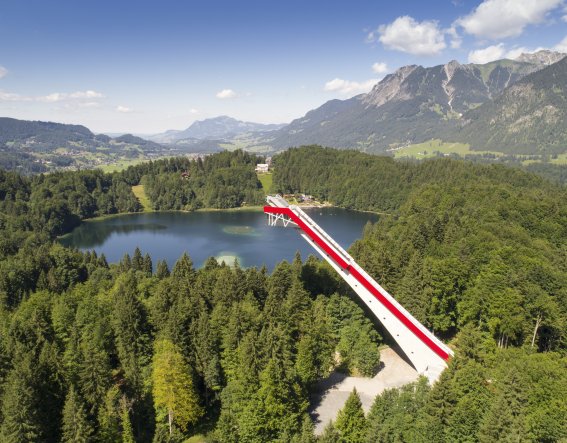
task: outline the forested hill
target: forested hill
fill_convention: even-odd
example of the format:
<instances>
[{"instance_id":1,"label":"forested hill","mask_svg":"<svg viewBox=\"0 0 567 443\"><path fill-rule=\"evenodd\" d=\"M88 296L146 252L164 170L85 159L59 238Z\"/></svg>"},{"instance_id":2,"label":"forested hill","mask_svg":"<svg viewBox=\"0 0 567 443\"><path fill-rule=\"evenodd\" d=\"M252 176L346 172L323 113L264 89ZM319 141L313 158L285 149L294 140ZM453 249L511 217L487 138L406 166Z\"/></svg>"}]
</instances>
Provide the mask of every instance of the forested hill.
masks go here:
<instances>
[{"instance_id":1,"label":"forested hill","mask_svg":"<svg viewBox=\"0 0 567 443\"><path fill-rule=\"evenodd\" d=\"M11 118L0 117L0 168L11 170L17 170L22 173L35 173L58 170L69 168L92 168L121 160L143 159L150 157L163 156L180 151L164 147L156 143L133 136L129 134L113 139L103 134L96 135L84 126L49 122L19 120Z\"/></svg>"},{"instance_id":2,"label":"forested hill","mask_svg":"<svg viewBox=\"0 0 567 443\"><path fill-rule=\"evenodd\" d=\"M310 193L351 208L386 211L378 223L365 229L364 236L350 251L363 267L393 294L417 319L447 340L460 330L456 357L437 385L427 395L415 387L386 393L378 397L368 419L370 428L368 441L481 441L485 442L502 441L514 434L528 441L559 441L567 435L567 360L566 356L567 294L567 194L565 190L519 170L442 160L408 164L358 153L312 147L288 150L275 158L274 187L282 191ZM543 382L545 372L559 379ZM541 388L550 390L540 397Z\"/></svg>"},{"instance_id":3,"label":"forested hill","mask_svg":"<svg viewBox=\"0 0 567 443\"><path fill-rule=\"evenodd\" d=\"M154 191L154 201L169 207L192 193L205 203L211 183L224 190L211 201L236 203L248 191L255 195L257 184L245 172L252 169L255 158L239 152L221 154L201 164L178 159L148 163L111 175L90 171L26 178L13 173L0 173L0 221L3 233L0 243L0 442L181 442L200 432L206 442L316 442L307 409L314 384L332 370L369 375L379 368L380 331L354 302L334 271L316 258L280 263L269 276L265 269L229 267L210 259L202 269L195 270L189 255L182 256L171 270L139 249L127 252L119 264L108 264L103 256L67 249L50 241L55 234L69 230L78 219L97 214L138 208L129 186L143 182ZM410 312L455 348L455 356L437 384L431 387L423 380L399 390L388 390L378 397L366 418L355 392L318 442L384 442L526 441L553 442L567 439L567 199L566 190L520 170L441 159L413 164L347 151L309 147L290 150L275 157L274 190L309 193L347 207L384 212L377 224L367 226L351 252L364 268L402 302ZM180 186L168 186L175 176Z\"/></svg>"}]
</instances>

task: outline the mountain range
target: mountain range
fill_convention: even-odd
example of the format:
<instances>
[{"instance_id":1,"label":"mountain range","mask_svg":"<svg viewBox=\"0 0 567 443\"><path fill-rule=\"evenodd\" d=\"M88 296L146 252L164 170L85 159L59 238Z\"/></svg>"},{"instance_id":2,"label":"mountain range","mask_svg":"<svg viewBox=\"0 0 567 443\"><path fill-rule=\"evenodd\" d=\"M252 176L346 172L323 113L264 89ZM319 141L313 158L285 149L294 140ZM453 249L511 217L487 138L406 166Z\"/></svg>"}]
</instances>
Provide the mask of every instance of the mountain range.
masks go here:
<instances>
[{"instance_id":1,"label":"mountain range","mask_svg":"<svg viewBox=\"0 0 567 443\"><path fill-rule=\"evenodd\" d=\"M534 140L542 133L550 135L560 133L565 120L560 121L565 111L564 93L567 79L565 54L548 51L541 51L534 54L523 54L516 60L500 60L485 64L461 64L456 61L428 68L414 65L403 67L381 80L370 92L345 100L331 100L281 129L266 134L259 143L277 150L308 144L318 144L340 148L353 148L370 152L384 152L409 143L417 143L436 138L448 141L459 141L471 144L473 149L484 149L488 147L506 152L538 151L555 148L562 143L547 137L534 145ZM535 118L540 112L544 119ZM506 130L508 135L500 138ZM528 95L528 88L534 93ZM540 111L541 106L548 110Z\"/></svg>"},{"instance_id":2,"label":"mountain range","mask_svg":"<svg viewBox=\"0 0 567 443\"><path fill-rule=\"evenodd\" d=\"M85 126L0 118L0 167L36 172L65 167L94 167L122 160L132 161L191 152L205 153L238 148L264 153L280 151L292 146L316 144L339 148L351 148L374 153L387 153L409 145L434 139L467 144L473 150L495 151L510 154L561 154L567 152L567 58L563 53L540 51L533 54L523 54L515 60L500 60L484 64L461 64L456 61L433 67L405 66L383 78L370 92L344 100L331 100L286 125L269 125L240 121L226 115L195 122L184 130L172 130L143 138L128 134L117 137L93 133Z\"/></svg>"},{"instance_id":3,"label":"mountain range","mask_svg":"<svg viewBox=\"0 0 567 443\"><path fill-rule=\"evenodd\" d=\"M86 168L105 165L125 160L144 159L168 155L172 155L172 148L128 134L113 138L103 134L95 134L84 126L49 122L20 120L9 118L0 118L0 167L8 169L17 169L23 172L44 172L68 167L74 169L81 167Z\"/></svg>"},{"instance_id":4,"label":"mountain range","mask_svg":"<svg viewBox=\"0 0 567 443\"><path fill-rule=\"evenodd\" d=\"M242 121L226 116L220 116L194 122L186 130L169 130L163 133L153 135L146 137L150 140L160 143L173 143L188 139L209 140L224 140L233 138L246 133L260 132L277 130L285 126L285 124L264 124Z\"/></svg>"}]
</instances>

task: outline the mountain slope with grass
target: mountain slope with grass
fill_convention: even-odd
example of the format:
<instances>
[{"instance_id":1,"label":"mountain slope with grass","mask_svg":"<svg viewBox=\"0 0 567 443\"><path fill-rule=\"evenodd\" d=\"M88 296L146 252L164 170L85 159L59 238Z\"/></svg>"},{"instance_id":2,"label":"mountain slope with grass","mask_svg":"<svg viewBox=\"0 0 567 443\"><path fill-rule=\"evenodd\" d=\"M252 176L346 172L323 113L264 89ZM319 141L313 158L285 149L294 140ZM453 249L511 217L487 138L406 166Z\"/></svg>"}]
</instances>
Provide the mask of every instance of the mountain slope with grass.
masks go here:
<instances>
[{"instance_id":1,"label":"mountain slope with grass","mask_svg":"<svg viewBox=\"0 0 567 443\"><path fill-rule=\"evenodd\" d=\"M525 77L506 89L499 97L464 115L464 124L453 136L456 140L470 143L473 149L488 149L502 152L520 154L542 153L557 154L567 151L567 68L567 57L558 62Z\"/></svg>"}]
</instances>

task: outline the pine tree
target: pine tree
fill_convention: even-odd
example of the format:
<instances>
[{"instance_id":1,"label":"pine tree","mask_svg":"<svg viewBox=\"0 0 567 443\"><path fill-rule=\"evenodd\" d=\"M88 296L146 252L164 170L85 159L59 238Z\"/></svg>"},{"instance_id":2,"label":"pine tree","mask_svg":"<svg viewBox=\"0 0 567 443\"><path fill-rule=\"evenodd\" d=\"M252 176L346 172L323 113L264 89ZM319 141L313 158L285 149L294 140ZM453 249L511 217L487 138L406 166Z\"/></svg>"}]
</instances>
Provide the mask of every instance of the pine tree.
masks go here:
<instances>
[{"instance_id":1,"label":"pine tree","mask_svg":"<svg viewBox=\"0 0 567 443\"><path fill-rule=\"evenodd\" d=\"M129 254L125 253L119 265L120 272L124 273L125 272L129 271L132 267L132 262Z\"/></svg>"},{"instance_id":2,"label":"pine tree","mask_svg":"<svg viewBox=\"0 0 567 443\"><path fill-rule=\"evenodd\" d=\"M17 365L9 374L7 378L3 394L2 409L2 417L3 421L1 425L0 432L1 441L5 443L34 443L42 438L41 426L39 422L35 394L30 382L27 370Z\"/></svg>"},{"instance_id":3,"label":"pine tree","mask_svg":"<svg viewBox=\"0 0 567 443\"><path fill-rule=\"evenodd\" d=\"M523 424L525 417L525 406L528 402L524 395L522 383L522 377L518 372L518 368L512 367L504 380L499 383L499 392L493 401L487 412L485 413L477 435L480 442L487 442L502 441L509 442L520 441L525 432Z\"/></svg>"},{"instance_id":4,"label":"pine tree","mask_svg":"<svg viewBox=\"0 0 567 443\"><path fill-rule=\"evenodd\" d=\"M137 297L137 283L133 272L129 272L118 280L114 291L115 301L112 320L118 354L120 362L129 385L137 396L141 395L143 388L143 379L142 372L144 367L149 363L150 349L150 329L147 322L145 308Z\"/></svg>"},{"instance_id":5,"label":"pine tree","mask_svg":"<svg viewBox=\"0 0 567 443\"><path fill-rule=\"evenodd\" d=\"M82 401L77 394L74 386L71 387L67 395L63 411L63 426L62 441L72 443L85 443L93 441L92 435L93 431L92 427L88 420Z\"/></svg>"},{"instance_id":6,"label":"pine tree","mask_svg":"<svg viewBox=\"0 0 567 443\"><path fill-rule=\"evenodd\" d=\"M291 439L292 443L316 443L316 439L314 433L314 426L312 421L309 415L305 415L302 424L301 429L299 434L296 434L292 440Z\"/></svg>"},{"instance_id":7,"label":"pine tree","mask_svg":"<svg viewBox=\"0 0 567 443\"><path fill-rule=\"evenodd\" d=\"M136 271L142 271L144 263L140 248L136 247L134 254L132 258L132 269Z\"/></svg>"},{"instance_id":8,"label":"pine tree","mask_svg":"<svg viewBox=\"0 0 567 443\"><path fill-rule=\"evenodd\" d=\"M172 434L174 423L186 431L188 425L194 423L199 419L203 412L198 403L198 398L194 389L189 369L181 354L174 344L167 340L158 340L155 344L152 375L153 387L153 396L156 410L165 409L167 416L170 435Z\"/></svg>"},{"instance_id":9,"label":"pine tree","mask_svg":"<svg viewBox=\"0 0 567 443\"><path fill-rule=\"evenodd\" d=\"M103 442L115 442L121 440L121 429L122 413L120 392L118 386L112 386L101 400L102 405L99 409L97 418L98 424L97 440Z\"/></svg>"},{"instance_id":10,"label":"pine tree","mask_svg":"<svg viewBox=\"0 0 567 443\"><path fill-rule=\"evenodd\" d=\"M350 443L361 443L365 440L367 429L367 423L359 396L355 388L348 398L343 409L339 411L335 425L340 434L341 442Z\"/></svg>"},{"instance_id":11,"label":"pine tree","mask_svg":"<svg viewBox=\"0 0 567 443\"><path fill-rule=\"evenodd\" d=\"M298 344L297 349L296 370L304 385L309 386L318 379L318 371L316 359L317 357L314 340L312 338L309 334L305 334L301 338Z\"/></svg>"},{"instance_id":12,"label":"pine tree","mask_svg":"<svg viewBox=\"0 0 567 443\"><path fill-rule=\"evenodd\" d=\"M136 440L135 440L130 417L128 403L124 397L121 401L121 414L122 436L122 443L136 443Z\"/></svg>"},{"instance_id":13,"label":"pine tree","mask_svg":"<svg viewBox=\"0 0 567 443\"><path fill-rule=\"evenodd\" d=\"M341 437L334 424L331 420L325 427L323 433L318 440L319 443L341 443Z\"/></svg>"},{"instance_id":14,"label":"pine tree","mask_svg":"<svg viewBox=\"0 0 567 443\"><path fill-rule=\"evenodd\" d=\"M186 284L190 284L194 283L196 276L196 272L193 267L193 263L189 255L185 252L179 260L175 264L172 274L173 278L178 281L182 282Z\"/></svg>"},{"instance_id":15,"label":"pine tree","mask_svg":"<svg viewBox=\"0 0 567 443\"><path fill-rule=\"evenodd\" d=\"M159 260L157 264L157 270L156 275L159 280L163 279L167 277L169 277L170 273L167 263L165 260Z\"/></svg>"},{"instance_id":16,"label":"pine tree","mask_svg":"<svg viewBox=\"0 0 567 443\"><path fill-rule=\"evenodd\" d=\"M101 267L109 269L108 268L108 263L104 254L103 252L99 257L97 261L98 266Z\"/></svg>"},{"instance_id":17,"label":"pine tree","mask_svg":"<svg viewBox=\"0 0 567 443\"><path fill-rule=\"evenodd\" d=\"M151 256L147 253L146 253L143 260L143 271L145 272L146 276L151 277L153 273L153 266Z\"/></svg>"},{"instance_id":18,"label":"pine tree","mask_svg":"<svg viewBox=\"0 0 567 443\"><path fill-rule=\"evenodd\" d=\"M110 386L111 380L111 367L108 354L105 350L98 347L93 337L89 335L85 334L82 345L82 357L78 371L80 391L89 405L91 406L90 413L95 412L103 400L106 393Z\"/></svg>"}]
</instances>

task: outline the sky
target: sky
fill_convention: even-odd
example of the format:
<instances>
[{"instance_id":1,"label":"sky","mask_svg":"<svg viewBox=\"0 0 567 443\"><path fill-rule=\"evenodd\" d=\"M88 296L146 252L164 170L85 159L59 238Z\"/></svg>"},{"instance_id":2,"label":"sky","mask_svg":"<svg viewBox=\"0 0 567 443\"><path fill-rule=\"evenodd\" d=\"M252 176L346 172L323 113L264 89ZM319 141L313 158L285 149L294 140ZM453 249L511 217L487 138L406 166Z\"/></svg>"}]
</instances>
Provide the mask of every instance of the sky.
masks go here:
<instances>
[{"instance_id":1,"label":"sky","mask_svg":"<svg viewBox=\"0 0 567 443\"><path fill-rule=\"evenodd\" d=\"M95 132L151 134L171 129L184 129L194 121L221 115L262 123L286 123L332 99L344 99L370 90L380 79L404 65L435 66L454 59L462 63L483 63L541 49L549 49L567 52L567 0L446 0L414 1L352 0L175 1L115 0L0 0L0 117L82 124Z\"/></svg>"}]
</instances>

